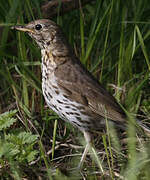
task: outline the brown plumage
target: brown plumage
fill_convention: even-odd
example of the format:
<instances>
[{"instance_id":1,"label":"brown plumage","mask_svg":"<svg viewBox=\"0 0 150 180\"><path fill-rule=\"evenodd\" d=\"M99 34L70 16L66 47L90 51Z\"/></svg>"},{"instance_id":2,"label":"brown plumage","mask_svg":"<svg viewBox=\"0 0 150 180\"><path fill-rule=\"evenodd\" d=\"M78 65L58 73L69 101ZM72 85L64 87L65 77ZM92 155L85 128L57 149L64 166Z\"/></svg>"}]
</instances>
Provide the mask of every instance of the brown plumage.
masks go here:
<instances>
[{"instance_id":1,"label":"brown plumage","mask_svg":"<svg viewBox=\"0 0 150 180\"><path fill-rule=\"evenodd\" d=\"M125 127L126 125L126 115L116 101L114 97L110 95L100 83L92 77L92 76L83 66L75 55L65 39L63 34L59 26L52 21L46 19L42 19L31 22L25 26L14 26L13 28L18 30L27 32L37 43L41 49L42 61L42 86L43 94L48 105L52 109L64 120L69 122L80 129L84 134L85 138L87 142L87 145L83 154L80 165L82 164L88 150L91 139L91 131L96 131L105 126L105 119L106 117L117 125Z\"/></svg>"}]
</instances>

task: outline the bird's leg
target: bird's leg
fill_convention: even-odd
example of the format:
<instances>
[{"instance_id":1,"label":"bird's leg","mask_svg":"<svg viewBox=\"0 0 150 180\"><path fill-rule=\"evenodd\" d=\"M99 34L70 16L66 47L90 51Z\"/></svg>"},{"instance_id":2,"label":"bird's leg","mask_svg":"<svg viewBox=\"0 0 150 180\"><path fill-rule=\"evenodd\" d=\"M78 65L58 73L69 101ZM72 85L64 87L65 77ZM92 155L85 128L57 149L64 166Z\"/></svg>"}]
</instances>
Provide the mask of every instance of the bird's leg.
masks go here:
<instances>
[{"instance_id":1,"label":"bird's leg","mask_svg":"<svg viewBox=\"0 0 150 180\"><path fill-rule=\"evenodd\" d=\"M89 132L84 131L83 134L84 132L84 137L86 141L86 143L87 143L81 158L78 168L81 169L85 160L87 154L91 146L91 137Z\"/></svg>"},{"instance_id":2,"label":"bird's leg","mask_svg":"<svg viewBox=\"0 0 150 180\"><path fill-rule=\"evenodd\" d=\"M94 147L93 146L90 133L85 131L84 133L83 131L85 139L87 143L81 158L78 168L81 170L82 167L85 160L87 154L90 149L92 151L94 155L94 159L98 166L102 172L103 174L104 172L104 171L101 163L99 159L96 151Z\"/></svg>"},{"instance_id":3,"label":"bird's leg","mask_svg":"<svg viewBox=\"0 0 150 180\"><path fill-rule=\"evenodd\" d=\"M85 159L90 147L89 144L86 144L86 146L82 155L80 162L78 166L79 169L81 169L83 165Z\"/></svg>"}]
</instances>

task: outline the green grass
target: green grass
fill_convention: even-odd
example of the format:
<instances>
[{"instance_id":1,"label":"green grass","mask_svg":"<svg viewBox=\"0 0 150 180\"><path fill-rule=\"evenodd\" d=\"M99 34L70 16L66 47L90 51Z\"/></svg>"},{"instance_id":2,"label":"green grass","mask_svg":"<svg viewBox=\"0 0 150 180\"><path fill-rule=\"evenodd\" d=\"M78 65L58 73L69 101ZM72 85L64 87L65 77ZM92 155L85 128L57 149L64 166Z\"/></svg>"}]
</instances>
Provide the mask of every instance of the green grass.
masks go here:
<instances>
[{"instance_id":1,"label":"green grass","mask_svg":"<svg viewBox=\"0 0 150 180\"><path fill-rule=\"evenodd\" d=\"M59 16L59 10L61 3L58 9L58 16L52 19L56 22L59 23L76 54L87 68L106 88L110 92L115 96L119 103L121 103L129 114L129 127L127 133L121 132L117 133L113 127L107 126L106 131L100 136L95 138L95 146L97 150L97 155L92 156L93 162L88 157L83 170L82 175L90 179L109 179L150 180L150 164L149 137L142 133L137 135L135 131L135 127L130 122L134 121L132 114L136 115L148 124L150 120L150 94L149 87L150 61L149 57L150 39L149 21L150 13L149 0L142 1L138 0L122 1L109 0L101 1L98 0L77 10L74 10L62 16ZM3 127L0 123L0 142L10 147L12 139L8 141L8 136L18 137L21 132L31 133L33 137L38 134L39 139L36 139L32 147L27 143L12 148L18 152L17 156L10 152L0 151L0 177L3 179L19 179L23 178L32 179L36 179L40 177L44 179L82 179L81 174L70 169L77 167L83 150L81 147L84 141L80 136L80 132L69 124L62 122L57 115L47 108L43 98L41 89L40 52L34 42L24 33L16 32L10 29L10 25L27 23L34 19L42 18L42 14L40 11L40 0L26 1L12 0L1 0L0 5L0 113L7 112L15 109L18 111L7 121L12 125ZM33 153L32 161L28 161L23 155ZM24 147L24 151L17 151L19 148Z\"/></svg>"}]
</instances>

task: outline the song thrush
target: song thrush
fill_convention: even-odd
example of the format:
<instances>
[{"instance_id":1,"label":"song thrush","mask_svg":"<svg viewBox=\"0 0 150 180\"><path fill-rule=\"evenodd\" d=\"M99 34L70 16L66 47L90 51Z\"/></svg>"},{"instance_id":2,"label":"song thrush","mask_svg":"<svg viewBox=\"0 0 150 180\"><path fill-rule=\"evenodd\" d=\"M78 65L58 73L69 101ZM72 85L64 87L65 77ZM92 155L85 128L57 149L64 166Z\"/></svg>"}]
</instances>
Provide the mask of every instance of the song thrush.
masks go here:
<instances>
[{"instance_id":1,"label":"song thrush","mask_svg":"<svg viewBox=\"0 0 150 180\"><path fill-rule=\"evenodd\" d=\"M108 120L113 122L117 125L124 127L126 123L126 116L125 114L113 96L111 96L99 82L93 78L91 74L86 70L75 55L73 51L68 44L60 28L57 24L50 20L46 19L42 19L40 20L33 21L28 24L24 26L14 26L13 29L15 29L26 32L33 38L41 49L42 63L42 86L43 94L47 103L50 108L54 111L64 120L69 122L73 125L80 129L83 133L87 144L81 159L80 165L83 163L91 142L91 132L96 131L105 126L105 119L108 118ZM139 123L144 129L149 130L139 122Z\"/></svg>"}]
</instances>

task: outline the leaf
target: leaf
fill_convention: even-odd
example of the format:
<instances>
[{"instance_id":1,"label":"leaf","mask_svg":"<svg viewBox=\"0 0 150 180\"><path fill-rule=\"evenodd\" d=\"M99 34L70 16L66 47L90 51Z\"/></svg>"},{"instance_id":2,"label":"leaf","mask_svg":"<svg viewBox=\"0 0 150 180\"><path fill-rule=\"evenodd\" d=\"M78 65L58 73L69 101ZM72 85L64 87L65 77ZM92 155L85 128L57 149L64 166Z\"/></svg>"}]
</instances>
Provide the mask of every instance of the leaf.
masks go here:
<instances>
[{"instance_id":1,"label":"leaf","mask_svg":"<svg viewBox=\"0 0 150 180\"><path fill-rule=\"evenodd\" d=\"M5 129L9 127L13 124L15 124L13 123L17 121L17 119L12 117L16 114L17 110L13 110L13 111L6 112L2 114L0 114L0 130L1 130Z\"/></svg>"},{"instance_id":2,"label":"leaf","mask_svg":"<svg viewBox=\"0 0 150 180\"><path fill-rule=\"evenodd\" d=\"M30 162L34 160L36 155L38 154L38 151L36 150L34 150L30 152L27 156L28 157L26 157L28 162Z\"/></svg>"},{"instance_id":3,"label":"leaf","mask_svg":"<svg viewBox=\"0 0 150 180\"><path fill-rule=\"evenodd\" d=\"M0 145L0 158L3 158L3 156L7 159L9 159L13 157L19 153L20 152L19 149L15 144L7 142L2 142L1 140Z\"/></svg>"},{"instance_id":4,"label":"leaf","mask_svg":"<svg viewBox=\"0 0 150 180\"><path fill-rule=\"evenodd\" d=\"M17 144L20 145L29 144L30 146L33 142L34 144L38 138L38 135L34 135L28 132L20 132L20 133L16 135L14 134L9 134L5 136L6 140L10 142L12 142L17 145Z\"/></svg>"},{"instance_id":5,"label":"leaf","mask_svg":"<svg viewBox=\"0 0 150 180\"><path fill-rule=\"evenodd\" d=\"M33 149L33 145L37 142L38 136L39 135L34 135L28 132L20 132L17 134L11 134L5 135L5 139L4 140L0 140L0 160L7 160L9 161L11 159L16 160L16 161L21 163L30 162L34 160L36 155L39 152Z\"/></svg>"},{"instance_id":6,"label":"leaf","mask_svg":"<svg viewBox=\"0 0 150 180\"><path fill-rule=\"evenodd\" d=\"M25 143L29 144L33 143L37 140L38 136L39 135L32 135L31 133L27 132L22 132L18 135L18 139L19 137L22 141L22 144L26 144Z\"/></svg>"}]
</instances>

